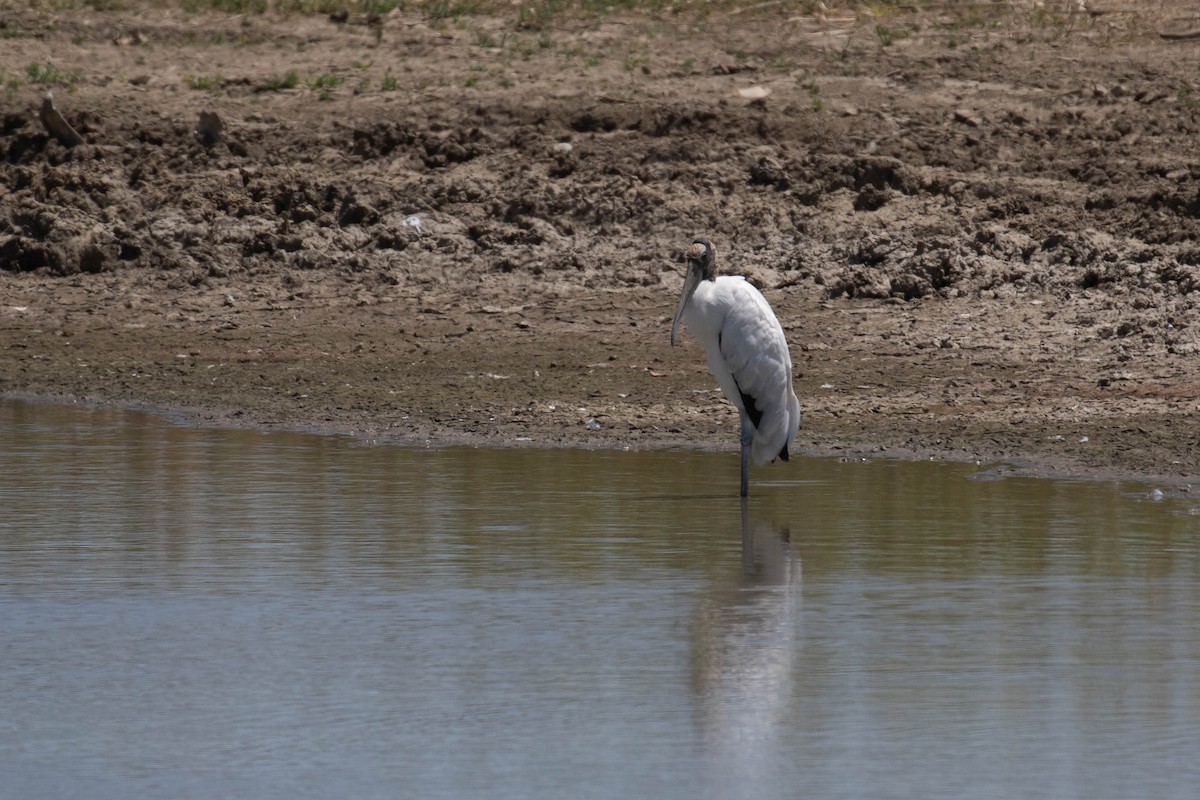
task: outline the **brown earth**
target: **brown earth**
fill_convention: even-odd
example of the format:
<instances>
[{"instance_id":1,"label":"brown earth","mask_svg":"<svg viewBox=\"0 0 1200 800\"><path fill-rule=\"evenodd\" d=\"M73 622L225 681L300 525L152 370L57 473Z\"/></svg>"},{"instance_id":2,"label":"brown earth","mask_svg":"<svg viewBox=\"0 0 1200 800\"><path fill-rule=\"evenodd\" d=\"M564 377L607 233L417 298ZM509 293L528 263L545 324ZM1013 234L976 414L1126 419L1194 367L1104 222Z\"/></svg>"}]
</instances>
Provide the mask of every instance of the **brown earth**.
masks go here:
<instances>
[{"instance_id":1,"label":"brown earth","mask_svg":"<svg viewBox=\"0 0 1200 800\"><path fill-rule=\"evenodd\" d=\"M179 410L207 423L312 428L408 442L623 447L706 446L736 451L736 416L706 373L703 352L691 337L672 350L667 336L682 277L681 254L696 234L712 237L727 271L749 275L773 304L791 343L804 416L799 450L1016 462L1036 471L1190 479L1200 473L1198 402L1200 263L1200 37L1200 22L1159 3L1077 11L990 5L808 15L772 3L744 12L538 16L525 11L444 18L416 6L381 18L202 14L163 9L50 13L0 6L3 130L0 136L0 392ZM85 143L69 148L48 137L37 114L46 87ZM202 109L223 119L222 140L208 147L193 132Z\"/></svg>"}]
</instances>

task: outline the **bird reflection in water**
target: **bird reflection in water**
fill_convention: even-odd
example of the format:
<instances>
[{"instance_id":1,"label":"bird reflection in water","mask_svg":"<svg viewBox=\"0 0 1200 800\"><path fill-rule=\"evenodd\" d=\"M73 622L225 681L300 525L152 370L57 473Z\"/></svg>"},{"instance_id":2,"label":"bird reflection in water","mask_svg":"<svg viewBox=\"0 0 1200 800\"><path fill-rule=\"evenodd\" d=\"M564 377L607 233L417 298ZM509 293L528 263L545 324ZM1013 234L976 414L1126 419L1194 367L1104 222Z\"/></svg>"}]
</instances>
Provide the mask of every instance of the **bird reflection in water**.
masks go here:
<instances>
[{"instance_id":1,"label":"bird reflection in water","mask_svg":"<svg viewBox=\"0 0 1200 800\"><path fill-rule=\"evenodd\" d=\"M793 689L792 670L797 653L801 598L801 562L793 552L789 528L764 520L752 521L747 501L741 501L742 553L740 574L730 576L712 590L698 608L691 649L692 675L700 737L712 775L707 784L715 796L738 796L740 787L773 785L774 774L785 766L781 739Z\"/></svg>"}]
</instances>

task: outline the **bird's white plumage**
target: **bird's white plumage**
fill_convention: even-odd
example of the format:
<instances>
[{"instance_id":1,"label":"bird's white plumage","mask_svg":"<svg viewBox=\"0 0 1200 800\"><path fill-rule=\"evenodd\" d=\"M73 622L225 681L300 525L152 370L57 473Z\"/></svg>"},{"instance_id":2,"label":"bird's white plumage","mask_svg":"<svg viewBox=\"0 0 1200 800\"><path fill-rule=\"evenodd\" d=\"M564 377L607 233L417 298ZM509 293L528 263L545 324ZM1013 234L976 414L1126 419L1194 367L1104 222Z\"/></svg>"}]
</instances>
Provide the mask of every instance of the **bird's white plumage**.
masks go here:
<instances>
[{"instance_id":1,"label":"bird's white plumage","mask_svg":"<svg viewBox=\"0 0 1200 800\"><path fill-rule=\"evenodd\" d=\"M800 422L800 406L792 387L793 367L783 330L763 295L741 276L721 276L714 280L700 280L683 311L683 322L705 348L709 370L730 402L744 415L748 410L743 406L742 395L750 396L761 416L751 444L751 459L758 466L777 458L784 447L794 441Z\"/></svg>"},{"instance_id":2,"label":"bird's white plumage","mask_svg":"<svg viewBox=\"0 0 1200 800\"><path fill-rule=\"evenodd\" d=\"M800 422L800 407L792 386L792 363L782 328L762 294L741 276L719 277L715 249L707 238L695 238L685 257L687 267L680 299L671 327L671 342L674 346L681 321L706 349L709 370L730 402L739 410L741 454L740 496L748 497L749 463L762 464L781 456L786 461Z\"/></svg>"}]
</instances>

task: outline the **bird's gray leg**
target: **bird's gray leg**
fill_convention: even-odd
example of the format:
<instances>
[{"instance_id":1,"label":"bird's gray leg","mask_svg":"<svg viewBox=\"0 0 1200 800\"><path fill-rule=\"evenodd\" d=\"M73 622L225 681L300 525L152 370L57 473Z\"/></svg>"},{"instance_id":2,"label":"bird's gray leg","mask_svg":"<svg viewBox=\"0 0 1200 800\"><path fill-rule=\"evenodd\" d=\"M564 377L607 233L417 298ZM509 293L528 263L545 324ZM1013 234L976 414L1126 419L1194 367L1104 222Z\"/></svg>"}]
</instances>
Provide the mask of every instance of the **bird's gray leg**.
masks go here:
<instances>
[{"instance_id":1,"label":"bird's gray leg","mask_svg":"<svg viewBox=\"0 0 1200 800\"><path fill-rule=\"evenodd\" d=\"M749 419L748 415L741 413L741 474L740 495L743 499L748 496L750 449L754 432L754 428Z\"/></svg>"}]
</instances>

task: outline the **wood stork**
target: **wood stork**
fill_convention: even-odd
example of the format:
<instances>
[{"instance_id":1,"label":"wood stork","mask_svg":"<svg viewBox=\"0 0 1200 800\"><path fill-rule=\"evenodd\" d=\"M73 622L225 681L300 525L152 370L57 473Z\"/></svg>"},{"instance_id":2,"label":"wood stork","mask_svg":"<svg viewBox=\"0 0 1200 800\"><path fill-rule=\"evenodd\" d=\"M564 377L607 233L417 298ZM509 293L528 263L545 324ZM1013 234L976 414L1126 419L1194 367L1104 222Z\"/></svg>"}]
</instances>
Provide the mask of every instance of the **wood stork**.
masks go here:
<instances>
[{"instance_id":1,"label":"wood stork","mask_svg":"<svg viewBox=\"0 0 1200 800\"><path fill-rule=\"evenodd\" d=\"M687 268L682 295L672 325L671 342L674 346L681 318L706 350L709 372L715 378L729 401L738 409L741 423L741 497L748 496L749 462L762 465L778 457L786 462L800 423L801 411L793 386L793 365L783 331L764 296L742 276L717 276L716 250L707 238L696 238L686 256Z\"/></svg>"}]
</instances>

